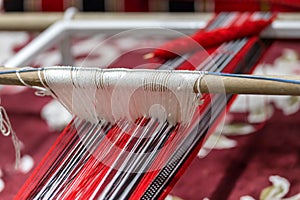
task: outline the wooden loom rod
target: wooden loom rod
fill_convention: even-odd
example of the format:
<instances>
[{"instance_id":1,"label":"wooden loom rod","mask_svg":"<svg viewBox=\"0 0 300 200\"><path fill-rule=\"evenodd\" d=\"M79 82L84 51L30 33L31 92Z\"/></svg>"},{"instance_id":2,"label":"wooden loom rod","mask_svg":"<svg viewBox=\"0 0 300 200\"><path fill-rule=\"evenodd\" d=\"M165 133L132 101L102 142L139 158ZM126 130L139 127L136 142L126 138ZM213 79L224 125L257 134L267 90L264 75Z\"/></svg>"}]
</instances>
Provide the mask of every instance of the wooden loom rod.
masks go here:
<instances>
[{"instance_id":1,"label":"wooden loom rod","mask_svg":"<svg viewBox=\"0 0 300 200\"><path fill-rule=\"evenodd\" d=\"M146 22L148 20L156 20L162 22L174 21L183 20L187 22L193 21L195 22L199 22L201 21L206 23L215 15L212 13L159 13L106 13L96 12L92 13L88 12L79 12L74 14L74 20L86 20L113 21L118 21L122 22L126 24L126 21L131 20ZM8 12L0 15L0 30L19 31L41 31L45 29L55 22L64 19L64 12ZM288 22L286 23L295 22L299 22L300 17L300 13L279 13L275 22ZM296 24L292 25L293 29L299 29L299 27L295 27ZM277 33L269 33L265 34L262 34L268 36L269 34L273 35ZM288 34L291 32L287 29L284 34ZM198 27L193 27L196 29ZM270 31L274 31L273 29Z\"/></svg>"},{"instance_id":2,"label":"wooden loom rod","mask_svg":"<svg viewBox=\"0 0 300 200\"><path fill-rule=\"evenodd\" d=\"M286 83L274 81L266 80L261 80L250 78L227 77L216 75L204 75L200 82L200 87L197 86L196 82L194 86L194 90L197 94L199 88L202 93L223 93L225 92L229 94L252 94L275 95L300 95L300 84ZM37 86L44 87L40 80L37 71L32 71L30 72L20 73L20 76L25 83L32 86ZM8 74L0 74L0 84L7 85L24 85L19 79L16 73L10 73ZM292 75L286 75L284 76L263 76L269 78L277 78L291 80L296 80L300 81L300 76ZM0 72L12 70L14 68L0 68ZM41 78L43 79L43 72L41 73ZM43 82L45 83L44 79Z\"/></svg>"},{"instance_id":3,"label":"wooden loom rod","mask_svg":"<svg viewBox=\"0 0 300 200\"><path fill-rule=\"evenodd\" d=\"M108 21L120 21L120 23L126 23L126 21L133 21L131 20L142 22L140 21L154 20L156 19L160 21L168 20L173 21L179 20L179 19L187 21L195 21L195 19L206 22L213 17L213 13L184 14L157 13L116 13L86 12L76 12L74 16L73 20L95 20L107 22ZM8 12L0 15L0 30L19 31L42 31L54 23L64 18L64 12Z\"/></svg>"},{"instance_id":4,"label":"wooden loom rod","mask_svg":"<svg viewBox=\"0 0 300 200\"><path fill-rule=\"evenodd\" d=\"M200 91L203 93L224 93L224 87L227 94L249 94L272 95L293 95L297 96L300 95L300 84L287 83L267 80L261 80L250 78L229 77L213 75L205 75L202 80L200 84ZM289 76L277 75L279 76L261 76L268 78L275 78L291 80L300 80L300 76L293 75ZM195 84L195 92L198 92Z\"/></svg>"},{"instance_id":5,"label":"wooden loom rod","mask_svg":"<svg viewBox=\"0 0 300 200\"><path fill-rule=\"evenodd\" d=\"M37 71L31 71L33 72L20 73L20 76L24 82L31 86L35 86L44 87L39 78ZM19 79L16 73L10 73L6 74L1 74L0 77L0 84L3 85L19 85L24 86L24 85ZM16 70L16 68L10 68L0 67L0 72L10 71L12 70ZM41 78L43 78L43 73L41 73Z\"/></svg>"}]
</instances>

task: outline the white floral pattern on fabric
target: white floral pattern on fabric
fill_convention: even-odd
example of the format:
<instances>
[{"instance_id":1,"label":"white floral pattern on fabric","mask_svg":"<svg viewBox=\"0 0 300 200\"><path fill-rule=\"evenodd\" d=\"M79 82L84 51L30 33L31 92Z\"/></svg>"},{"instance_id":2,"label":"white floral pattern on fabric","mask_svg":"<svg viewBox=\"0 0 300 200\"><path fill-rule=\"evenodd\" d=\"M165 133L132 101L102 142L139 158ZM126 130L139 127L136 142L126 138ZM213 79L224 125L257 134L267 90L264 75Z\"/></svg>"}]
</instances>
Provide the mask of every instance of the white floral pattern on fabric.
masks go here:
<instances>
[{"instance_id":1,"label":"white floral pattern on fabric","mask_svg":"<svg viewBox=\"0 0 300 200\"><path fill-rule=\"evenodd\" d=\"M288 180L282 177L278 176L271 176L270 175L269 180L273 185L266 188L261 192L260 199L263 200L273 200L278 199L278 200L285 196L288 192L290 187L290 184Z\"/></svg>"},{"instance_id":2,"label":"white floral pattern on fabric","mask_svg":"<svg viewBox=\"0 0 300 200\"><path fill-rule=\"evenodd\" d=\"M34 165L34 160L31 156L27 155L26 155L22 156L22 157L20 161L20 165L18 169L21 173L25 174L32 170L32 169Z\"/></svg>"},{"instance_id":3,"label":"white floral pattern on fabric","mask_svg":"<svg viewBox=\"0 0 300 200\"><path fill-rule=\"evenodd\" d=\"M2 178L3 174L2 169L0 169L0 191L1 193L4 189L5 187L5 184Z\"/></svg>"},{"instance_id":4,"label":"white floral pattern on fabric","mask_svg":"<svg viewBox=\"0 0 300 200\"><path fill-rule=\"evenodd\" d=\"M226 136L222 135L218 135L212 134L205 143L203 147L201 149L198 154L198 157L202 158L208 155L208 154L211 150L212 149L226 149L235 147L237 143L235 140L227 138Z\"/></svg>"},{"instance_id":5,"label":"white floral pattern on fabric","mask_svg":"<svg viewBox=\"0 0 300 200\"><path fill-rule=\"evenodd\" d=\"M4 183L3 179L0 179L0 192L2 192L3 191L5 187L5 183Z\"/></svg>"},{"instance_id":6,"label":"white floral pattern on fabric","mask_svg":"<svg viewBox=\"0 0 300 200\"><path fill-rule=\"evenodd\" d=\"M176 196L170 195L169 195L164 199L167 200L182 200L182 199Z\"/></svg>"},{"instance_id":7,"label":"white floral pattern on fabric","mask_svg":"<svg viewBox=\"0 0 300 200\"><path fill-rule=\"evenodd\" d=\"M51 130L59 131L63 129L71 120L72 119L72 115L56 100L52 100L46 105L45 105L41 111L41 116L46 122L48 126Z\"/></svg>"},{"instance_id":8,"label":"white floral pattern on fabric","mask_svg":"<svg viewBox=\"0 0 300 200\"><path fill-rule=\"evenodd\" d=\"M253 197L249 196L244 196L239 199L241 200L255 200Z\"/></svg>"},{"instance_id":9,"label":"white floral pattern on fabric","mask_svg":"<svg viewBox=\"0 0 300 200\"><path fill-rule=\"evenodd\" d=\"M264 189L262 191L260 195L259 200L299 200L300 198L300 193L297 194L291 197L286 198L282 198L286 196L289 191L290 187L290 182L286 179L277 175L275 175L269 177L269 180L272 184L272 186L267 187ZM242 200L254 200L256 199L252 197L247 195L248 196L243 196L239 199Z\"/></svg>"}]
</instances>

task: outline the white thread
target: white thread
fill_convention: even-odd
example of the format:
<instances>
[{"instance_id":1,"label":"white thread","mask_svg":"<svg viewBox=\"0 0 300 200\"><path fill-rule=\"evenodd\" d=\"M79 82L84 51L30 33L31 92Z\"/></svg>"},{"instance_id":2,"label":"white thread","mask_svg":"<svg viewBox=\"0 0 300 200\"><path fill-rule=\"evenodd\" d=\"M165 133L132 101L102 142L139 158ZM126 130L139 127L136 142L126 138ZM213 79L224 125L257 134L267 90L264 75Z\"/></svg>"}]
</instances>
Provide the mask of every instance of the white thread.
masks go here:
<instances>
[{"instance_id":1,"label":"white thread","mask_svg":"<svg viewBox=\"0 0 300 200\"><path fill-rule=\"evenodd\" d=\"M51 94L52 93L48 90L44 88L36 86L32 86L33 89L35 89L37 90L33 93L37 96L50 96Z\"/></svg>"},{"instance_id":2,"label":"white thread","mask_svg":"<svg viewBox=\"0 0 300 200\"><path fill-rule=\"evenodd\" d=\"M0 130L2 134L3 135L7 137L7 136L11 135L13 143L13 144L15 151L15 168L17 169L19 165L20 161L20 141L16 135L13 129L12 128L11 124L6 111L3 106L0 106Z\"/></svg>"},{"instance_id":3,"label":"white thread","mask_svg":"<svg viewBox=\"0 0 300 200\"><path fill-rule=\"evenodd\" d=\"M26 69L30 69L32 67L24 67L16 70L16 74L19 80L23 85L28 87L32 87L32 86L28 84L22 79L20 75L20 73L21 69L22 71Z\"/></svg>"},{"instance_id":4,"label":"white thread","mask_svg":"<svg viewBox=\"0 0 300 200\"><path fill-rule=\"evenodd\" d=\"M58 99L59 102L63 104L66 109L71 113L73 113L72 110L72 95L73 91L72 72L71 74L72 67L47 67L43 69L44 74L44 78L45 82L50 90L51 88L51 93L54 98ZM52 70L47 70L50 69Z\"/></svg>"},{"instance_id":5,"label":"white thread","mask_svg":"<svg viewBox=\"0 0 300 200\"><path fill-rule=\"evenodd\" d=\"M11 132L11 127L9 121L7 120L8 118L7 114L3 106L0 106L0 130L2 134L2 135L7 136L9 136Z\"/></svg>"},{"instance_id":6,"label":"white thread","mask_svg":"<svg viewBox=\"0 0 300 200\"><path fill-rule=\"evenodd\" d=\"M201 93L194 94L194 84L199 78L199 72L183 71L166 71L144 70L110 69L105 70L92 68L59 67L61 68L45 68L44 75L45 81L59 101L63 103L71 113L88 120L92 122L96 122L100 119L104 119L111 122L125 118L133 121L142 116L154 116L163 120L167 118L169 122L174 123L181 122L188 123L192 117L198 104L197 99L201 98Z\"/></svg>"},{"instance_id":7,"label":"white thread","mask_svg":"<svg viewBox=\"0 0 300 200\"><path fill-rule=\"evenodd\" d=\"M46 84L44 82L41 75L41 71L45 69L43 68L39 68L38 71L38 76L40 81L44 88L47 88Z\"/></svg>"},{"instance_id":8,"label":"white thread","mask_svg":"<svg viewBox=\"0 0 300 200\"><path fill-rule=\"evenodd\" d=\"M200 94L202 94L201 89L201 82L205 75L207 75L207 72L205 71L200 71L200 75L196 82L196 86L198 94L202 95Z\"/></svg>"},{"instance_id":9,"label":"white thread","mask_svg":"<svg viewBox=\"0 0 300 200\"><path fill-rule=\"evenodd\" d=\"M50 90L48 90L46 84L45 84L41 75L41 70L45 70L43 68L39 68L38 71L38 76L40 81L43 86L44 87L40 87L34 86L32 88L37 90L36 92L35 90L35 95L38 96L50 96L51 94Z\"/></svg>"},{"instance_id":10,"label":"white thread","mask_svg":"<svg viewBox=\"0 0 300 200\"><path fill-rule=\"evenodd\" d=\"M203 104L203 100L201 100L202 95L201 86L201 82L204 77L207 73L206 71L200 71L200 75L196 82L197 96L198 101L198 105L199 105Z\"/></svg>"},{"instance_id":11,"label":"white thread","mask_svg":"<svg viewBox=\"0 0 300 200\"><path fill-rule=\"evenodd\" d=\"M50 91L45 88L47 88L44 83L43 81L40 73L41 69L38 70L38 76L40 81L44 87L32 86L26 83L22 78L20 74L21 70L22 72L26 72L26 69L33 69L30 67L23 67L25 68L21 68L17 70L16 69L16 74L19 80L23 85L34 89L38 91L35 91L35 95L38 96L47 96L51 95L51 92Z\"/></svg>"}]
</instances>

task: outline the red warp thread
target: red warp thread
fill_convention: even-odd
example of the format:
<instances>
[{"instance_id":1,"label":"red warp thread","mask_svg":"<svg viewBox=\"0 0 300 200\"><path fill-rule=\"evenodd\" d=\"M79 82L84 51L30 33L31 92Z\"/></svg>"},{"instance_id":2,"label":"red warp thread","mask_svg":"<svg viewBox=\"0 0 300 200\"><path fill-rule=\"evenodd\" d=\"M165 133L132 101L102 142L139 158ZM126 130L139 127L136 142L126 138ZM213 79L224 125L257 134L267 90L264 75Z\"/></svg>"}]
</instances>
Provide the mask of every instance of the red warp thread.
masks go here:
<instances>
[{"instance_id":1,"label":"red warp thread","mask_svg":"<svg viewBox=\"0 0 300 200\"><path fill-rule=\"evenodd\" d=\"M243 24L239 25L234 25L229 27L216 29L211 31L204 31L202 30L197 32L191 36L182 37L168 42L153 51L154 57L158 57L168 59L176 57L199 49L204 48L204 49L214 47L222 44L223 43L227 42L241 38L247 37L256 36L264 29L271 24L275 17L275 15L268 20L246 20Z\"/></svg>"}]
</instances>

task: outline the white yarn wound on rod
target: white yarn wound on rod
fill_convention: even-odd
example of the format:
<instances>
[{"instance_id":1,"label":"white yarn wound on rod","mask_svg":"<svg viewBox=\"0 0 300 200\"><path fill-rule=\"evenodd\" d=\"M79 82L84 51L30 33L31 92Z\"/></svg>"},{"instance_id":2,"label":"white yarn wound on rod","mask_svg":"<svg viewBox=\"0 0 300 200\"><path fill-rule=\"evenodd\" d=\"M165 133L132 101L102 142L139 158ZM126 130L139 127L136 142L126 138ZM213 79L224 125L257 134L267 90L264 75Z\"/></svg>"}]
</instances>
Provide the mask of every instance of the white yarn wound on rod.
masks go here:
<instances>
[{"instance_id":1,"label":"white yarn wound on rod","mask_svg":"<svg viewBox=\"0 0 300 200\"><path fill-rule=\"evenodd\" d=\"M201 75L201 72L182 71L178 72L174 71L143 70L113 69L105 69L70 67L59 67L55 68L51 67L44 70L44 77L46 83L53 94L70 112L79 117L95 123L102 119L111 122L115 122L120 119L125 119L134 121L140 117L151 117L156 118L160 121L168 120L172 125L178 122L185 123L189 123L198 105L199 94L194 93L194 84Z\"/></svg>"}]
</instances>

